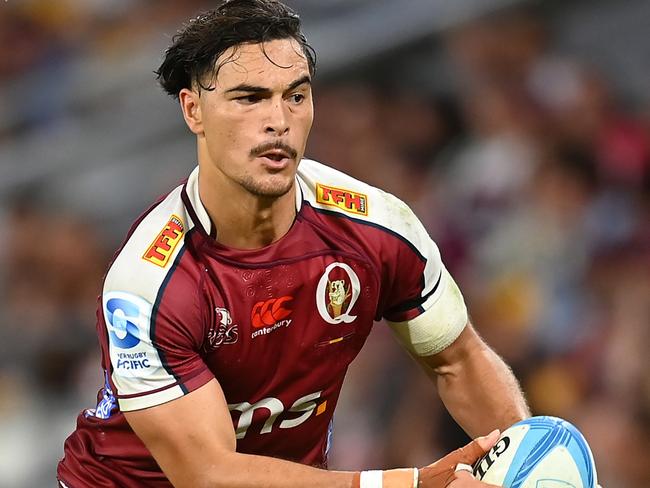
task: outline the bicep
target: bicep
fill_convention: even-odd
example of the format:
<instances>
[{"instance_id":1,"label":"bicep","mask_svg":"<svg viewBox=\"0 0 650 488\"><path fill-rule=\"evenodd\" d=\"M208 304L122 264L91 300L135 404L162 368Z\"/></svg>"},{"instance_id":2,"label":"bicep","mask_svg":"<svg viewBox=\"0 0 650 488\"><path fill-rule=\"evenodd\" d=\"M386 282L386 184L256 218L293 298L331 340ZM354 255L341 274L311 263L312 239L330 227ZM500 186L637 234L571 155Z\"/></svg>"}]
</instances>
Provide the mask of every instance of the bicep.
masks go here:
<instances>
[{"instance_id":1,"label":"bicep","mask_svg":"<svg viewBox=\"0 0 650 488\"><path fill-rule=\"evenodd\" d=\"M456 372L466 364L468 359L481 356L490 351L469 321L467 310L462 294L454 280L447 270L443 266L439 294L436 301L418 316L411 320L399 323L388 323L399 341L426 371L430 374L443 375Z\"/></svg>"},{"instance_id":2,"label":"bicep","mask_svg":"<svg viewBox=\"0 0 650 488\"><path fill-rule=\"evenodd\" d=\"M213 379L203 386L178 399L153 407L135 411L124 412L125 417L134 431L147 447L165 474L175 486L199 486L199 478L209 467L224 461L227 456L235 451L236 443L235 434L227 404L222 390L218 382Z\"/></svg>"},{"instance_id":3,"label":"bicep","mask_svg":"<svg viewBox=\"0 0 650 488\"><path fill-rule=\"evenodd\" d=\"M416 358L422 358L436 356L456 343L465 329L468 322L467 310L462 295L455 282L447 270L442 267L438 293L434 302L428 305L426 309L414 318L401 322L389 322L389 325L400 343Z\"/></svg>"}]
</instances>

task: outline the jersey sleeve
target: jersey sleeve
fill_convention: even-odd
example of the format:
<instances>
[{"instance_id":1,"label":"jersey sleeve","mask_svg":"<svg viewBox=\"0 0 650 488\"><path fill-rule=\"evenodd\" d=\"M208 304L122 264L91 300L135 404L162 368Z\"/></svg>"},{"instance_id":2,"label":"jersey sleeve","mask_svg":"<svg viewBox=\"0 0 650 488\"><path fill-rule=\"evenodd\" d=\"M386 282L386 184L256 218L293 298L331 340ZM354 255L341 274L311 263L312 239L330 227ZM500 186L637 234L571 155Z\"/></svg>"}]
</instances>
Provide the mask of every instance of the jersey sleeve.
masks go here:
<instances>
[{"instance_id":1,"label":"jersey sleeve","mask_svg":"<svg viewBox=\"0 0 650 488\"><path fill-rule=\"evenodd\" d=\"M438 248L418 218L404 202L390 194L322 164L309 160L303 160L299 169L299 176L304 198L315 208L322 212L339 216L346 222L345 229L368 253L376 271L380 289L375 314L375 320L385 319L399 332L398 337L418 355L434 354L453 342L462 331L467 322L467 311L461 294L443 264Z\"/></svg>"},{"instance_id":2,"label":"jersey sleeve","mask_svg":"<svg viewBox=\"0 0 650 488\"><path fill-rule=\"evenodd\" d=\"M414 318L419 315L438 299L441 288L442 272L444 268L438 248L420 221L406 204L392 195L386 194L385 227L392 234L392 238L385 241L381 254L382 258L383 317L392 322L400 322Z\"/></svg>"},{"instance_id":3,"label":"jersey sleeve","mask_svg":"<svg viewBox=\"0 0 650 488\"><path fill-rule=\"evenodd\" d=\"M146 282L137 276L125 279L123 270L118 279L107 279L102 298L102 321L106 338L107 352L104 356L110 364L105 365L121 410L126 411L142 409L161 404L176 399L208 382L213 376L201 357L205 331L198 285L188 278L186 272L177 270L175 266L171 266L160 284L153 281Z\"/></svg>"},{"instance_id":4,"label":"jersey sleeve","mask_svg":"<svg viewBox=\"0 0 650 488\"><path fill-rule=\"evenodd\" d=\"M467 311L460 291L444 266L438 248L418 218L404 202L389 195L386 213L389 218L389 228L395 237L387 245L388 249L383 251L383 278L384 296L382 301L385 305L382 315L389 323L403 344L418 355L429 355L439 352L453 342L462 331L467 322Z\"/></svg>"}]
</instances>

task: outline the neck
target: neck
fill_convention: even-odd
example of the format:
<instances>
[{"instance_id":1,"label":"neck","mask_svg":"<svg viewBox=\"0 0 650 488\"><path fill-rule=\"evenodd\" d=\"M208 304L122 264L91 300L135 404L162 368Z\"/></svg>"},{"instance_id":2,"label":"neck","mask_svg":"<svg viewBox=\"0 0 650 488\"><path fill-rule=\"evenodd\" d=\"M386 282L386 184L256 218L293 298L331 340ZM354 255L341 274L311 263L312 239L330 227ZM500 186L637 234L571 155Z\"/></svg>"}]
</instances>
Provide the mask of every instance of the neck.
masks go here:
<instances>
[{"instance_id":1,"label":"neck","mask_svg":"<svg viewBox=\"0 0 650 488\"><path fill-rule=\"evenodd\" d=\"M280 197L263 197L252 194L219 172L207 170L200 172L199 183L199 195L206 210L217 230L217 241L227 246L240 249L257 249L268 245L278 240L286 234L292 226L296 213L295 203L296 193L295 184L288 193Z\"/></svg>"}]
</instances>

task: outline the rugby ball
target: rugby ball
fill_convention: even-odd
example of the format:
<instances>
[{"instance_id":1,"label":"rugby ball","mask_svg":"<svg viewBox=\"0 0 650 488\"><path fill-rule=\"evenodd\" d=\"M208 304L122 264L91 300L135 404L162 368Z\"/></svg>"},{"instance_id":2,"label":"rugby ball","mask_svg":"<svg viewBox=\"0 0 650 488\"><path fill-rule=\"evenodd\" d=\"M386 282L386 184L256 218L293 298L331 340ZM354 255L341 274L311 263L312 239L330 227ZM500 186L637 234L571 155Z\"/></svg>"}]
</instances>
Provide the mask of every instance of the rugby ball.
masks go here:
<instances>
[{"instance_id":1,"label":"rugby ball","mask_svg":"<svg viewBox=\"0 0 650 488\"><path fill-rule=\"evenodd\" d=\"M480 460L473 467L474 476L479 480L508 488L597 488L597 476L593 456L585 439L575 426L563 419L547 416L537 416L518 422L503 432L494 447Z\"/></svg>"}]
</instances>

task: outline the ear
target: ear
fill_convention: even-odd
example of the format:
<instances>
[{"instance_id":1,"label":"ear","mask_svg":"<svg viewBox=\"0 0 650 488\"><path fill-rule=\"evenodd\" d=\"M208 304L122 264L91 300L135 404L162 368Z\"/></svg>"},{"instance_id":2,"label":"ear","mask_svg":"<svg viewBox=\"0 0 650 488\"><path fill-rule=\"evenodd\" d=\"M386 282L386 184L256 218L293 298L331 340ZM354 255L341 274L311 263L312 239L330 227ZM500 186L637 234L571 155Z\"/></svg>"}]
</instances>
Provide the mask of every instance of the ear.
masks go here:
<instances>
[{"instance_id":1,"label":"ear","mask_svg":"<svg viewBox=\"0 0 650 488\"><path fill-rule=\"evenodd\" d=\"M202 117L199 94L195 91L190 90L184 87L179 93L179 100L184 119L188 127L193 133L198 135L203 134L203 128Z\"/></svg>"}]
</instances>

